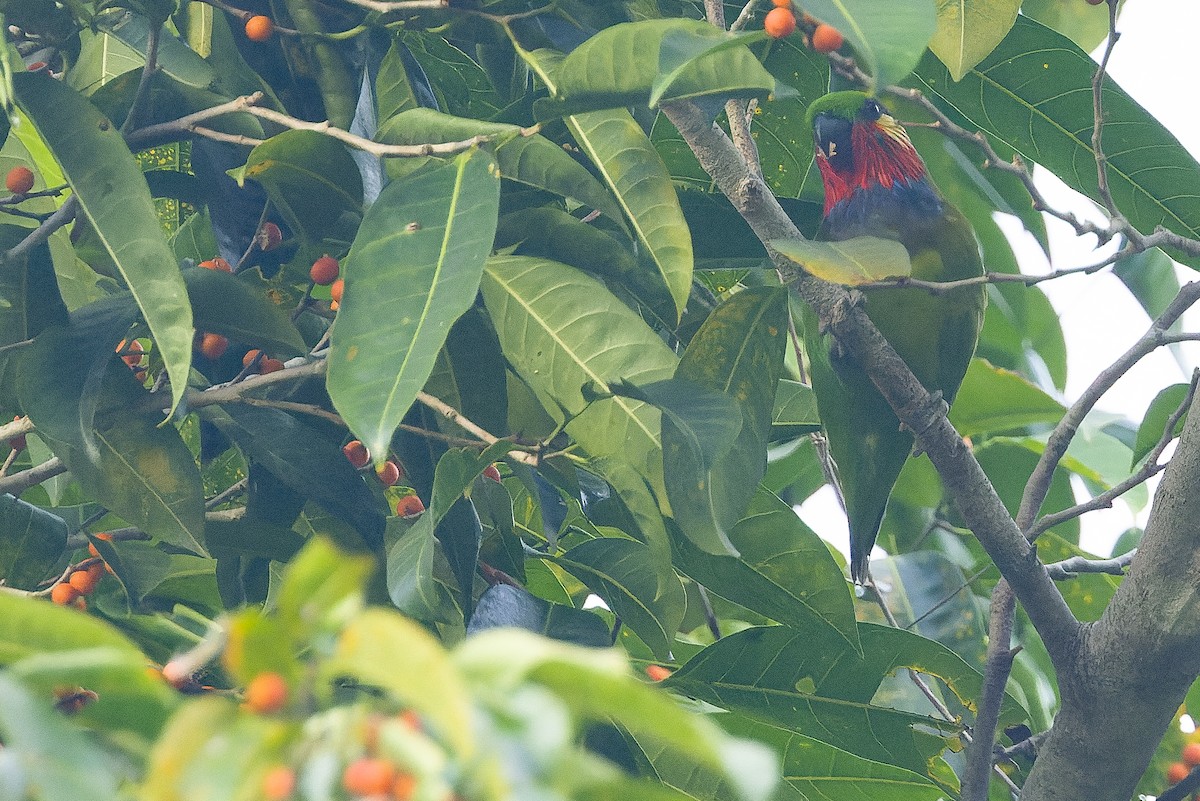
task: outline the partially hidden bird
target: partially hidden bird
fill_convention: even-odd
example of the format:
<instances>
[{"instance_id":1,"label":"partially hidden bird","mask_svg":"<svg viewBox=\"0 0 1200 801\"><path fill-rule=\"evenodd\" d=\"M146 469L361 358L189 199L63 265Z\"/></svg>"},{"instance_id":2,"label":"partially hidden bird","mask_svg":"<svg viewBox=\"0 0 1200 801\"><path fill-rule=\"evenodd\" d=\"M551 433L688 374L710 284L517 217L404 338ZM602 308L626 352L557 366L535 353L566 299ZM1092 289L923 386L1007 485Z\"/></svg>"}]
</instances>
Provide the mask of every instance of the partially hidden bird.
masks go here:
<instances>
[{"instance_id":1,"label":"partially hidden bird","mask_svg":"<svg viewBox=\"0 0 1200 801\"><path fill-rule=\"evenodd\" d=\"M824 186L824 215L816 239L834 242L867 235L900 242L909 253L912 278L940 283L983 275L979 244L970 223L934 186L904 127L874 98L861 92L845 91L826 95L810 105L806 117L814 136L815 158ZM804 319L805 345L811 368L811 381L845 503L850 530L851 578L860 584L867 579L871 551L878 535L887 502L914 441L858 362L841 349L807 306ZM866 313L928 391L939 392L947 404L952 403L972 357L983 321L986 296L982 283L936 293L917 287L861 288Z\"/></svg>"}]
</instances>

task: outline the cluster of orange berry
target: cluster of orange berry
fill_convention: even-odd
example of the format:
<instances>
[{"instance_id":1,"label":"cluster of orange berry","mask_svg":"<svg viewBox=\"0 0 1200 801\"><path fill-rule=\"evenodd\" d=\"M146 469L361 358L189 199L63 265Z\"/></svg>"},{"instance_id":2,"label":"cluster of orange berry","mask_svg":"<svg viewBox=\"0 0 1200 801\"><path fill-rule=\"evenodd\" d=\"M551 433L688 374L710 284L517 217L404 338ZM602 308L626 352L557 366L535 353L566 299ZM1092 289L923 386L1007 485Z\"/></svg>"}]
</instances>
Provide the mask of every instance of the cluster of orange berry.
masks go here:
<instances>
[{"instance_id":1,"label":"cluster of orange berry","mask_svg":"<svg viewBox=\"0 0 1200 801\"><path fill-rule=\"evenodd\" d=\"M764 17L764 31L772 38L781 39L791 35L797 29L797 21L793 11L791 0L773 0L774 8ZM840 49L844 43L844 39L840 31L828 24L817 22L805 14L805 22L814 25L809 41L814 51L821 53L829 53Z\"/></svg>"},{"instance_id":2,"label":"cluster of orange berry","mask_svg":"<svg viewBox=\"0 0 1200 801\"><path fill-rule=\"evenodd\" d=\"M371 461L369 449L360 441L355 438L342 447L343 453L352 466L360 470L365 468ZM383 487L395 486L405 475L404 470L396 460L390 458L374 470ZM425 509L422 501L413 493L400 498L397 504L396 515L402 517L410 517L422 513Z\"/></svg>"},{"instance_id":3,"label":"cluster of orange berry","mask_svg":"<svg viewBox=\"0 0 1200 801\"><path fill-rule=\"evenodd\" d=\"M420 718L411 710L400 714L394 722L389 722L380 714L373 714L368 721L364 739L367 753L349 761L342 770L341 781L343 788L353 796L398 801L410 801L416 793L419 783L418 778L392 761L377 754L381 727L398 723L413 732L421 732ZM290 692L287 682L278 672L264 672L255 677L246 687L243 697L243 707L254 714L270 715L282 711L288 704ZM262 794L269 801L284 801L294 795L297 777L295 769L288 765L276 765L267 770L262 779Z\"/></svg>"},{"instance_id":4,"label":"cluster of orange berry","mask_svg":"<svg viewBox=\"0 0 1200 801\"><path fill-rule=\"evenodd\" d=\"M88 549L91 557L83 561L62 580L55 584L51 590L50 597L53 603L64 606L74 606L82 610L87 608L85 598L95 590L108 568L94 545L89 544ZM111 540L111 535L103 533L95 536L99 539Z\"/></svg>"}]
</instances>

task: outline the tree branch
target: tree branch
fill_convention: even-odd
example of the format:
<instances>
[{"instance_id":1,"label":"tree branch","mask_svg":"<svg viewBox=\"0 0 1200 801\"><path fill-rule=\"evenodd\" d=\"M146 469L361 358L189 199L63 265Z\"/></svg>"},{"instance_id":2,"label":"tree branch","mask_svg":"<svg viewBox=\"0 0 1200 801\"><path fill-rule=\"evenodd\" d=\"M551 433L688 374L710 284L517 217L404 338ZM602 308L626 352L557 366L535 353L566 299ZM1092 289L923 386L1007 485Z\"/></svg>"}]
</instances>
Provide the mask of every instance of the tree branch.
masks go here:
<instances>
[{"instance_id":1,"label":"tree branch","mask_svg":"<svg viewBox=\"0 0 1200 801\"><path fill-rule=\"evenodd\" d=\"M989 795L990 775L996 768L994 756L995 738L1006 685L1017 650L1011 648L1012 635L1015 612L1015 598L1007 581L1001 579L992 592L989 620L988 646L984 672L984 681L972 734L966 750L966 766L962 784L961 801L986 801Z\"/></svg>"}]
</instances>

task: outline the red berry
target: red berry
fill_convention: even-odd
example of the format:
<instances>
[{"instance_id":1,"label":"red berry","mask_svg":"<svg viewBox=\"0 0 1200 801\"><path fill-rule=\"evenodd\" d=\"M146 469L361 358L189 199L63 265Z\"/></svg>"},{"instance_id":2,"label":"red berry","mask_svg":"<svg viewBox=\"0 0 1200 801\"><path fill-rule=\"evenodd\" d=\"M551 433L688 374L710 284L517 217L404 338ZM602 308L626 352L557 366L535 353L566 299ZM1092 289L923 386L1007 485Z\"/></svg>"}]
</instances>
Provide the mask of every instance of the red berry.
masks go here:
<instances>
[{"instance_id":1,"label":"red berry","mask_svg":"<svg viewBox=\"0 0 1200 801\"><path fill-rule=\"evenodd\" d=\"M315 261L310 268L310 277L313 283L320 285L330 285L337 279L340 267L338 260L326 254Z\"/></svg>"},{"instance_id":2,"label":"red berry","mask_svg":"<svg viewBox=\"0 0 1200 801\"><path fill-rule=\"evenodd\" d=\"M769 12L764 19L764 31L772 38L780 39L788 36L796 30L796 19L790 8L776 7Z\"/></svg>"},{"instance_id":3,"label":"red berry","mask_svg":"<svg viewBox=\"0 0 1200 801\"><path fill-rule=\"evenodd\" d=\"M11 168L6 177L6 187L12 193L18 195L23 195L29 192L32 188L34 184L34 174L29 168L22 165Z\"/></svg>"},{"instance_id":4,"label":"red berry","mask_svg":"<svg viewBox=\"0 0 1200 801\"><path fill-rule=\"evenodd\" d=\"M263 794L268 801L284 801L291 796L295 788L296 780L295 772L291 768L281 765L273 768L264 775L262 786Z\"/></svg>"},{"instance_id":5,"label":"red berry","mask_svg":"<svg viewBox=\"0 0 1200 801\"><path fill-rule=\"evenodd\" d=\"M1175 762L1169 765L1167 773L1167 777L1170 784L1174 785L1186 778L1190 772L1189 766L1181 762Z\"/></svg>"},{"instance_id":6,"label":"red berry","mask_svg":"<svg viewBox=\"0 0 1200 801\"><path fill-rule=\"evenodd\" d=\"M408 495L401 498L398 502L396 508L396 515L399 517L412 517L423 513L425 510L423 503L417 495Z\"/></svg>"},{"instance_id":7,"label":"red berry","mask_svg":"<svg viewBox=\"0 0 1200 801\"><path fill-rule=\"evenodd\" d=\"M414 796L418 783L417 778L410 773L402 772L397 775L391 790L392 798L396 801L409 801Z\"/></svg>"},{"instance_id":8,"label":"red berry","mask_svg":"<svg viewBox=\"0 0 1200 801\"><path fill-rule=\"evenodd\" d=\"M341 304L344 287L344 279L338 279L331 284L330 290L332 301L336 304Z\"/></svg>"},{"instance_id":9,"label":"red berry","mask_svg":"<svg viewBox=\"0 0 1200 801\"><path fill-rule=\"evenodd\" d=\"M840 49L844 43L844 39L839 30L822 22L814 30L811 41L813 49L820 53L829 53Z\"/></svg>"},{"instance_id":10,"label":"red berry","mask_svg":"<svg viewBox=\"0 0 1200 801\"><path fill-rule=\"evenodd\" d=\"M394 765L383 759L363 757L351 762L344 770L342 783L344 788L353 795L365 796L382 795L390 790L395 781L397 771Z\"/></svg>"},{"instance_id":11,"label":"red berry","mask_svg":"<svg viewBox=\"0 0 1200 801\"><path fill-rule=\"evenodd\" d=\"M53 603L64 606L72 604L79 596L78 590L65 581L57 584L52 588L50 596Z\"/></svg>"},{"instance_id":12,"label":"red berry","mask_svg":"<svg viewBox=\"0 0 1200 801\"><path fill-rule=\"evenodd\" d=\"M356 468L363 468L370 460L370 455L368 450L365 445L358 440L353 440L342 447L342 450L348 461Z\"/></svg>"},{"instance_id":13,"label":"red berry","mask_svg":"<svg viewBox=\"0 0 1200 801\"><path fill-rule=\"evenodd\" d=\"M261 352L259 349L251 349L243 356L242 364L244 369L250 368L251 364L260 356ZM259 368L261 365L264 360L259 360Z\"/></svg>"},{"instance_id":14,"label":"red berry","mask_svg":"<svg viewBox=\"0 0 1200 801\"><path fill-rule=\"evenodd\" d=\"M227 261L220 257L215 257L214 259L203 261L197 266L202 268L228 272L232 272L232 267Z\"/></svg>"},{"instance_id":15,"label":"red berry","mask_svg":"<svg viewBox=\"0 0 1200 801\"><path fill-rule=\"evenodd\" d=\"M259 370L261 374L267 374L283 370L285 366L281 360L272 358L268 358L261 361L259 365Z\"/></svg>"},{"instance_id":16,"label":"red berry","mask_svg":"<svg viewBox=\"0 0 1200 801\"><path fill-rule=\"evenodd\" d=\"M244 705L251 711L259 713L270 713L278 711L286 705L289 693L287 683L280 674L273 672L264 672L255 677L246 688L244 700Z\"/></svg>"},{"instance_id":17,"label":"red berry","mask_svg":"<svg viewBox=\"0 0 1200 801\"><path fill-rule=\"evenodd\" d=\"M673 671L665 667L654 664L650 664L645 669L646 674L652 681L661 681L672 675Z\"/></svg>"},{"instance_id":18,"label":"red berry","mask_svg":"<svg viewBox=\"0 0 1200 801\"><path fill-rule=\"evenodd\" d=\"M27 445L26 436L23 434L9 439L9 444L12 450L19 452L24 450ZM14 415L14 422L20 419L20 415Z\"/></svg>"},{"instance_id":19,"label":"red berry","mask_svg":"<svg viewBox=\"0 0 1200 801\"><path fill-rule=\"evenodd\" d=\"M144 348L137 339L127 342L123 339L118 345L115 352L122 354L121 358L132 370L142 365Z\"/></svg>"},{"instance_id":20,"label":"red berry","mask_svg":"<svg viewBox=\"0 0 1200 801\"><path fill-rule=\"evenodd\" d=\"M395 485L399 480L403 473L398 464L392 460L388 460L382 466L378 467L376 471L380 481L386 488Z\"/></svg>"},{"instance_id":21,"label":"red berry","mask_svg":"<svg viewBox=\"0 0 1200 801\"><path fill-rule=\"evenodd\" d=\"M94 591L103 573L103 565L96 564L98 570L94 571L90 568L79 570L72 572L68 580L71 587L78 591L79 595L88 595Z\"/></svg>"},{"instance_id":22,"label":"red berry","mask_svg":"<svg viewBox=\"0 0 1200 801\"><path fill-rule=\"evenodd\" d=\"M263 42L268 40L272 35L274 28L272 20L268 17L264 15L256 15L249 18L245 24L245 32L247 37L251 40L257 42Z\"/></svg>"},{"instance_id":23,"label":"red berry","mask_svg":"<svg viewBox=\"0 0 1200 801\"><path fill-rule=\"evenodd\" d=\"M200 352L207 358L211 360L216 360L223 356L229 346L229 342L227 338L221 335L213 333L204 333L201 337L199 345Z\"/></svg>"},{"instance_id":24,"label":"red berry","mask_svg":"<svg viewBox=\"0 0 1200 801\"><path fill-rule=\"evenodd\" d=\"M267 221L261 226L256 236L256 241L259 247L263 251L270 251L277 247L282 241L282 233L279 227L275 223Z\"/></svg>"},{"instance_id":25,"label":"red berry","mask_svg":"<svg viewBox=\"0 0 1200 801\"><path fill-rule=\"evenodd\" d=\"M1190 767L1194 767L1200 764L1200 742L1191 742L1184 746L1181 753L1182 761Z\"/></svg>"},{"instance_id":26,"label":"red berry","mask_svg":"<svg viewBox=\"0 0 1200 801\"><path fill-rule=\"evenodd\" d=\"M501 477L498 470L494 464L490 464L483 472L483 476L498 483L501 482Z\"/></svg>"}]
</instances>

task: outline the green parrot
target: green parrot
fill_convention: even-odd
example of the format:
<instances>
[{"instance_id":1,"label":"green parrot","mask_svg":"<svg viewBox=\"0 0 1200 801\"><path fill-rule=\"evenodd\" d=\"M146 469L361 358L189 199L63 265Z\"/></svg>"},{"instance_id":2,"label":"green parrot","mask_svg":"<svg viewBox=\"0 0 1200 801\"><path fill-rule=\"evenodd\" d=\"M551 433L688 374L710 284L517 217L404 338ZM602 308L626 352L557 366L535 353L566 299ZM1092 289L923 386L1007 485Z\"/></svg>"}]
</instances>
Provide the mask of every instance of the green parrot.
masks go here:
<instances>
[{"instance_id":1,"label":"green parrot","mask_svg":"<svg viewBox=\"0 0 1200 801\"><path fill-rule=\"evenodd\" d=\"M825 187L824 217L816 238L830 242L868 235L900 242L910 254L913 278L942 282L982 276L980 249L973 230L962 214L939 195L905 130L879 101L861 92L847 91L825 95L810 106L806 117L815 139L815 158ZM914 442L864 371L825 332L812 311L806 308L804 327L812 384L845 502L849 524L852 580L861 583L867 578L870 554L878 534L887 500ZM916 288L864 289L863 293L866 313L926 388L951 404L973 354L983 320L986 297L983 285L973 285L938 295Z\"/></svg>"}]
</instances>

